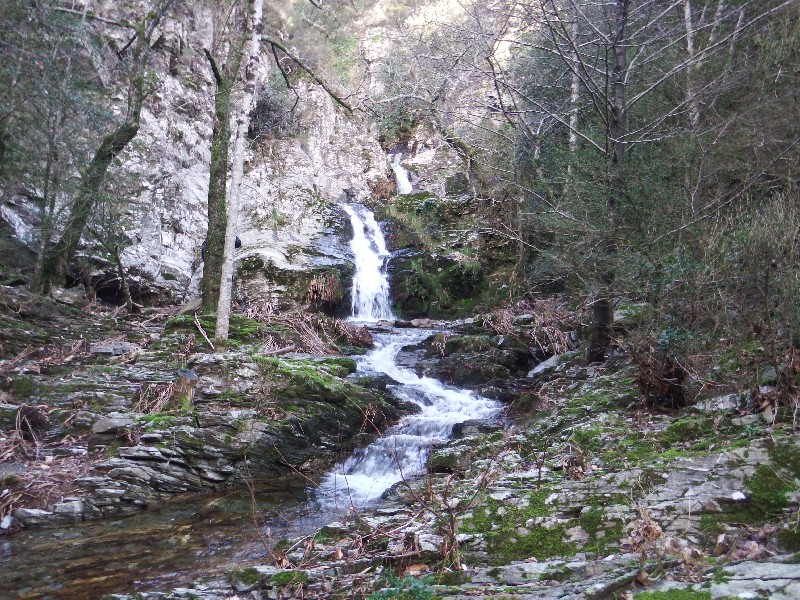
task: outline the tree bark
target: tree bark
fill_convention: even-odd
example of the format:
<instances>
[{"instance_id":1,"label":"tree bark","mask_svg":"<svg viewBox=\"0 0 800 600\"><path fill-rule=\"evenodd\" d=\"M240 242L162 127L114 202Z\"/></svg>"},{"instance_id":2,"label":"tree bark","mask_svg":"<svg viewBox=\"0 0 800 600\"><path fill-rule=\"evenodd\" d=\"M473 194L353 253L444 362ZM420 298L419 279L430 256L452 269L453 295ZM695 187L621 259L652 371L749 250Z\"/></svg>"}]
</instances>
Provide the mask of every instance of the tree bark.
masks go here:
<instances>
[{"instance_id":1,"label":"tree bark","mask_svg":"<svg viewBox=\"0 0 800 600\"><path fill-rule=\"evenodd\" d=\"M263 2L256 0L253 4L251 15L248 15L250 37L247 62L245 66L244 83L240 97L237 102L237 116L235 126L231 176L228 192L227 213L227 223L221 272L215 332L215 342L219 343L227 340L229 332L231 298L235 260L235 246L239 200L243 175L247 133L250 125L250 116L258 92L259 84L257 73L262 25Z\"/></svg>"},{"instance_id":2,"label":"tree bark","mask_svg":"<svg viewBox=\"0 0 800 600\"><path fill-rule=\"evenodd\" d=\"M687 68L686 78L687 78L686 88L689 122L690 127L695 134L698 131L700 122L700 110L694 78L695 67L693 63L695 58L695 32L692 13L691 0L684 0L684 23L686 35L686 40L687 58L693 64Z\"/></svg>"},{"instance_id":3,"label":"tree bark","mask_svg":"<svg viewBox=\"0 0 800 600\"><path fill-rule=\"evenodd\" d=\"M248 38L246 28L238 37L232 41L225 62L227 66L220 70L215 59L208 50L204 50L214 75L216 87L214 102L214 125L212 134L210 172L207 212L208 218L208 228L205 243L203 277L201 283L202 311L207 312L216 312L219 302L223 259L227 226L227 188L231 132L232 90L238 76L242 60L244 47Z\"/></svg>"},{"instance_id":4,"label":"tree bark","mask_svg":"<svg viewBox=\"0 0 800 600\"><path fill-rule=\"evenodd\" d=\"M579 15L577 4L573 4L573 10L571 32L572 41L574 48L572 54L572 62L573 62L570 92L569 131L568 145L571 156L568 168L568 173L572 173L574 169L575 156L578 148L578 136L577 132L578 124L578 105L580 98L580 79L579 72L580 64L577 50L580 31Z\"/></svg>"}]
</instances>

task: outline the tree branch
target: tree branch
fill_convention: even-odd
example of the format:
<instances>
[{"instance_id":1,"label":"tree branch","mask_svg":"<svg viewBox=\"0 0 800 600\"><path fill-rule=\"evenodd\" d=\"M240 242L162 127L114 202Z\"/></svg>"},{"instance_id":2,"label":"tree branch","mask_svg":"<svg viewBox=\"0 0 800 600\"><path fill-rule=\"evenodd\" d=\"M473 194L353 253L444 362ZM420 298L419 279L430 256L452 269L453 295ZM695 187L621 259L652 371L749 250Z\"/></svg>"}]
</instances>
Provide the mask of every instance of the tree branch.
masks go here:
<instances>
[{"instance_id":1,"label":"tree branch","mask_svg":"<svg viewBox=\"0 0 800 600\"><path fill-rule=\"evenodd\" d=\"M74 15L82 18L86 18L121 28L130 29L135 29L134 25L127 22L117 21L99 16L89 11L84 12L78 10L60 6L44 6L43 9Z\"/></svg>"},{"instance_id":2,"label":"tree branch","mask_svg":"<svg viewBox=\"0 0 800 600\"><path fill-rule=\"evenodd\" d=\"M208 49L204 48L203 51L207 58L209 62L217 85L221 86L224 84L224 80L219 70L215 60L211 53Z\"/></svg>"},{"instance_id":3,"label":"tree branch","mask_svg":"<svg viewBox=\"0 0 800 600\"><path fill-rule=\"evenodd\" d=\"M268 43L274 48L278 49L285 54L301 67L335 102L344 108L349 112L353 113L353 108L343 99L332 90L323 79L314 72L311 68L301 61L298 57L288 50L284 44L277 40L267 35L263 35L262 40Z\"/></svg>"}]
</instances>

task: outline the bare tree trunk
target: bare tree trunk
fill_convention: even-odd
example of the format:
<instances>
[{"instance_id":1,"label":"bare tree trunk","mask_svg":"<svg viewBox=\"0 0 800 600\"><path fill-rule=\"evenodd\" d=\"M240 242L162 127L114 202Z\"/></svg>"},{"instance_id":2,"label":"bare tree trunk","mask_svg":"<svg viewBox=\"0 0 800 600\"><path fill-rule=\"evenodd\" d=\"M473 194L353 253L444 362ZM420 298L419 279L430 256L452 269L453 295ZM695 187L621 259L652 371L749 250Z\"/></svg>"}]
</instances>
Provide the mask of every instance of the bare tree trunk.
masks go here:
<instances>
[{"instance_id":1,"label":"bare tree trunk","mask_svg":"<svg viewBox=\"0 0 800 600\"><path fill-rule=\"evenodd\" d=\"M223 258L221 267L215 336L215 342L219 343L227 340L229 332L231 298L235 260L235 243L237 226L238 208L243 173L247 134L250 124L250 115L257 95L259 84L257 73L262 25L263 2L257 0L253 3L252 14L247 16L252 21L249 27L250 37L243 90L239 99L235 127L231 177L227 201L227 222Z\"/></svg>"},{"instance_id":2,"label":"bare tree trunk","mask_svg":"<svg viewBox=\"0 0 800 600\"><path fill-rule=\"evenodd\" d=\"M694 66L688 66L686 76L687 79L686 90L690 126L693 132L698 132L700 121L700 111L696 88L694 80L694 74L695 70ZM686 36L687 57L691 64L694 62L695 54L695 32L692 14L691 0L684 0L684 21Z\"/></svg>"},{"instance_id":3,"label":"bare tree trunk","mask_svg":"<svg viewBox=\"0 0 800 600\"><path fill-rule=\"evenodd\" d=\"M580 77L578 71L580 67L579 60L577 53L578 43L578 37L580 33L579 14L576 3L573 6L573 20L571 28L571 37L574 48L572 52L572 62L573 62L570 92L569 133L568 145L571 156L568 168L568 173L572 173L574 169L575 156L578 148L578 136L577 132L578 122L578 105L580 97Z\"/></svg>"},{"instance_id":4,"label":"bare tree trunk","mask_svg":"<svg viewBox=\"0 0 800 600\"><path fill-rule=\"evenodd\" d=\"M210 172L207 213L208 217L208 227L204 250L203 277L201 283L202 308L203 312L216 312L219 302L221 276L227 226L227 186L231 137L231 119L233 86L238 78L245 44L248 39L248 33L245 28L237 38L232 40L222 71L211 53L205 49L215 80L216 86L214 106L214 125L212 134Z\"/></svg>"},{"instance_id":5,"label":"bare tree trunk","mask_svg":"<svg viewBox=\"0 0 800 600\"><path fill-rule=\"evenodd\" d=\"M616 249L615 234L618 218L618 212L624 196L625 188L625 138L627 134L627 116L626 91L628 70L626 33L628 0L614 0L614 15L615 21L611 51L612 63L608 145L609 161L607 208L608 218L600 249L601 263L600 286L592 306L592 328L587 357L591 362L602 362L611 340L611 328L613 324L613 296L612 287L615 276L613 262Z\"/></svg>"},{"instance_id":6,"label":"bare tree trunk","mask_svg":"<svg viewBox=\"0 0 800 600\"><path fill-rule=\"evenodd\" d=\"M126 306L130 314L134 311L134 306L130 292L130 290L124 268L121 258L118 245L113 245L113 252L118 274L120 278L121 287Z\"/></svg>"}]
</instances>

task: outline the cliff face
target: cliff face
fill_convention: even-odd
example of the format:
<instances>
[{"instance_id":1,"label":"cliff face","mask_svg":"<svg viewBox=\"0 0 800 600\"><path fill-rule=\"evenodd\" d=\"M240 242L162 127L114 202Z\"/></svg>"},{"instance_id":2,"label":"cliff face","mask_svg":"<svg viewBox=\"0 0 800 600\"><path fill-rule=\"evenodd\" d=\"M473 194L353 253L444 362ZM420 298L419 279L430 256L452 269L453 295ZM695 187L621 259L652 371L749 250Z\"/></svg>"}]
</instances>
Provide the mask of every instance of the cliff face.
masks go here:
<instances>
[{"instance_id":1,"label":"cliff face","mask_svg":"<svg viewBox=\"0 0 800 600\"><path fill-rule=\"evenodd\" d=\"M140 131L110 174L106 185L113 202L114 220L126 239L122 260L131 276L133 287L142 299L167 296L179 301L195 295L202 272L201 246L207 227L206 207L213 114L213 77L202 48L211 47L215 15L200 3L175 9L154 35L149 77L154 89L143 108ZM367 121L338 109L325 92L301 78L295 85L298 101L291 115L291 135L267 133L254 139L245 166L245 181L238 222L243 246L238 257L245 266L240 292L248 297L279 296L294 284L299 272L323 268L347 268L347 221L336 205L342 200L365 201L371 194L370 187L391 172L386 158ZM85 25L94 44L86 59L113 97L111 111L119 116L125 107L124 89L113 73L119 61L115 50L126 45L131 31L89 18ZM16 181L4 181L1 217L14 242L35 251L38 247L39 208L36 202L37 190ZM102 293L113 296L115 271L94 242L86 238L82 251L94 267L93 280ZM108 20L132 19L147 9L146 2L130 4L92 2L89 14ZM270 58L265 48L262 81L270 81ZM285 93L278 82L263 94ZM104 130L87 132L87 139L103 136ZM66 205L69 199L66 193L59 201Z\"/></svg>"},{"instance_id":2,"label":"cliff face","mask_svg":"<svg viewBox=\"0 0 800 600\"><path fill-rule=\"evenodd\" d=\"M349 114L289 60L294 89L287 89L266 45L262 64L260 101L254 113L238 222L240 240L235 294L238 300L265 300L278 309L304 303L310 280L321 273L341 291L326 309L340 314L347 311L352 259L349 247L350 223L339 205L343 202L367 203L389 221L398 217L390 159L400 160L409 169L415 193L425 192L432 198L463 198L476 192L466 183L455 191L447 186L450 179L465 179L466 168L461 158L424 119L402 136L389 136L373 121L388 104L370 99L384 93L388 78L383 68L403 42L385 2L374 2L369 9L348 18L347 33L352 42L345 85L338 86L356 110ZM214 46L216 19L210 3L177 3L153 35L148 77L152 91L143 106L140 131L109 171L105 185L106 197L99 212L109 225L95 228L118 236L121 255L134 295L140 302L185 301L197 295L203 267L201 247L206 235L210 147L213 124L214 79L203 50ZM108 24L137 21L151 6L144 0L125 4L87 0L88 5L74 4L77 14L88 8L90 16L78 24L86 41L76 47L82 66L102 89L103 109L119 121L126 107L124 68L118 52L130 42L131 29ZM3 261L10 273L29 270L40 245L41 191L34 182L0 176L0 245L22 261ZM101 297L119 302L120 286L113 259L93 235L85 235L77 258ZM83 133L84 164L114 123L98 121ZM447 255L465 244L444 234L441 244L424 250ZM431 220L439 235L449 228L464 229L464 223L445 218ZM65 190L57 198L64 214L72 196ZM77 182L82 164L76 160L70 177ZM291 49L302 54L306 38ZM388 158L382 145L391 146ZM267 29L280 25L269 21Z\"/></svg>"}]
</instances>

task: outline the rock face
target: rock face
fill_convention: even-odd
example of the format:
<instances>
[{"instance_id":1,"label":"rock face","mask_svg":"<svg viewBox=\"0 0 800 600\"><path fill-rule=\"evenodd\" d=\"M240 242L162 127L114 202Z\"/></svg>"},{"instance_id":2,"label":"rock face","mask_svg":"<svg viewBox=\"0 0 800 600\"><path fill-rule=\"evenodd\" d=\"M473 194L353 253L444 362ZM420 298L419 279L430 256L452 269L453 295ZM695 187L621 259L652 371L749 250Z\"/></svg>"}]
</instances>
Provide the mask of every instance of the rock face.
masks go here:
<instances>
[{"instance_id":1,"label":"rock face","mask_svg":"<svg viewBox=\"0 0 800 600\"><path fill-rule=\"evenodd\" d=\"M171 298L179 301L196 294L202 271L201 245L206 235L210 145L213 122L213 77L201 49L210 46L214 20L206 6L194 5L174 8L160 26L150 62L156 87L143 108L139 132L109 175L107 191L119 200L113 209L120 234L124 237L122 260L128 272L133 293L143 301ZM289 132L259 131L247 157L238 224L243 245L237 256L242 262L241 293L248 297L302 301L306 283L300 273L322 270L348 271L349 256L347 220L335 204L344 201L364 202L371 194L371 186L390 172L387 159L366 122L339 109L322 89L301 81L295 86L299 96ZM3 186L0 181L0 216L2 240L37 251L39 210L33 191ZM124 47L128 31L88 22L103 44L91 61L108 86L115 85L108 77L119 60L111 47ZM119 292L114 267L87 238L81 251L94 266L93 281L101 295L113 300ZM142 7L93 2L93 13L107 19L134 18ZM115 95L113 112L124 111L125 94ZM263 91L267 97L283 91L269 87ZM270 81L266 60L261 80Z\"/></svg>"},{"instance_id":2,"label":"rock face","mask_svg":"<svg viewBox=\"0 0 800 600\"><path fill-rule=\"evenodd\" d=\"M232 353L200 356L190 364L199 377L192 410L183 415L169 414L113 413L95 418L88 439L89 455L107 455L74 481L73 495L45 510L18 508L13 516L27 526L49 526L135 512L173 496L190 492L207 492L244 484L245 475L257 482L281 477L294 472L312 472L355 444L367 442L370 436L362 436L364 414L374 415L370 422L379 428L400 417L400 403L390 395L356 385L342 378L356 367L349 359L314 362L296 359L261 359L256 355ZM85 414L80 421L87 422L92 418Z\"/></svg>"}]
</instances>

